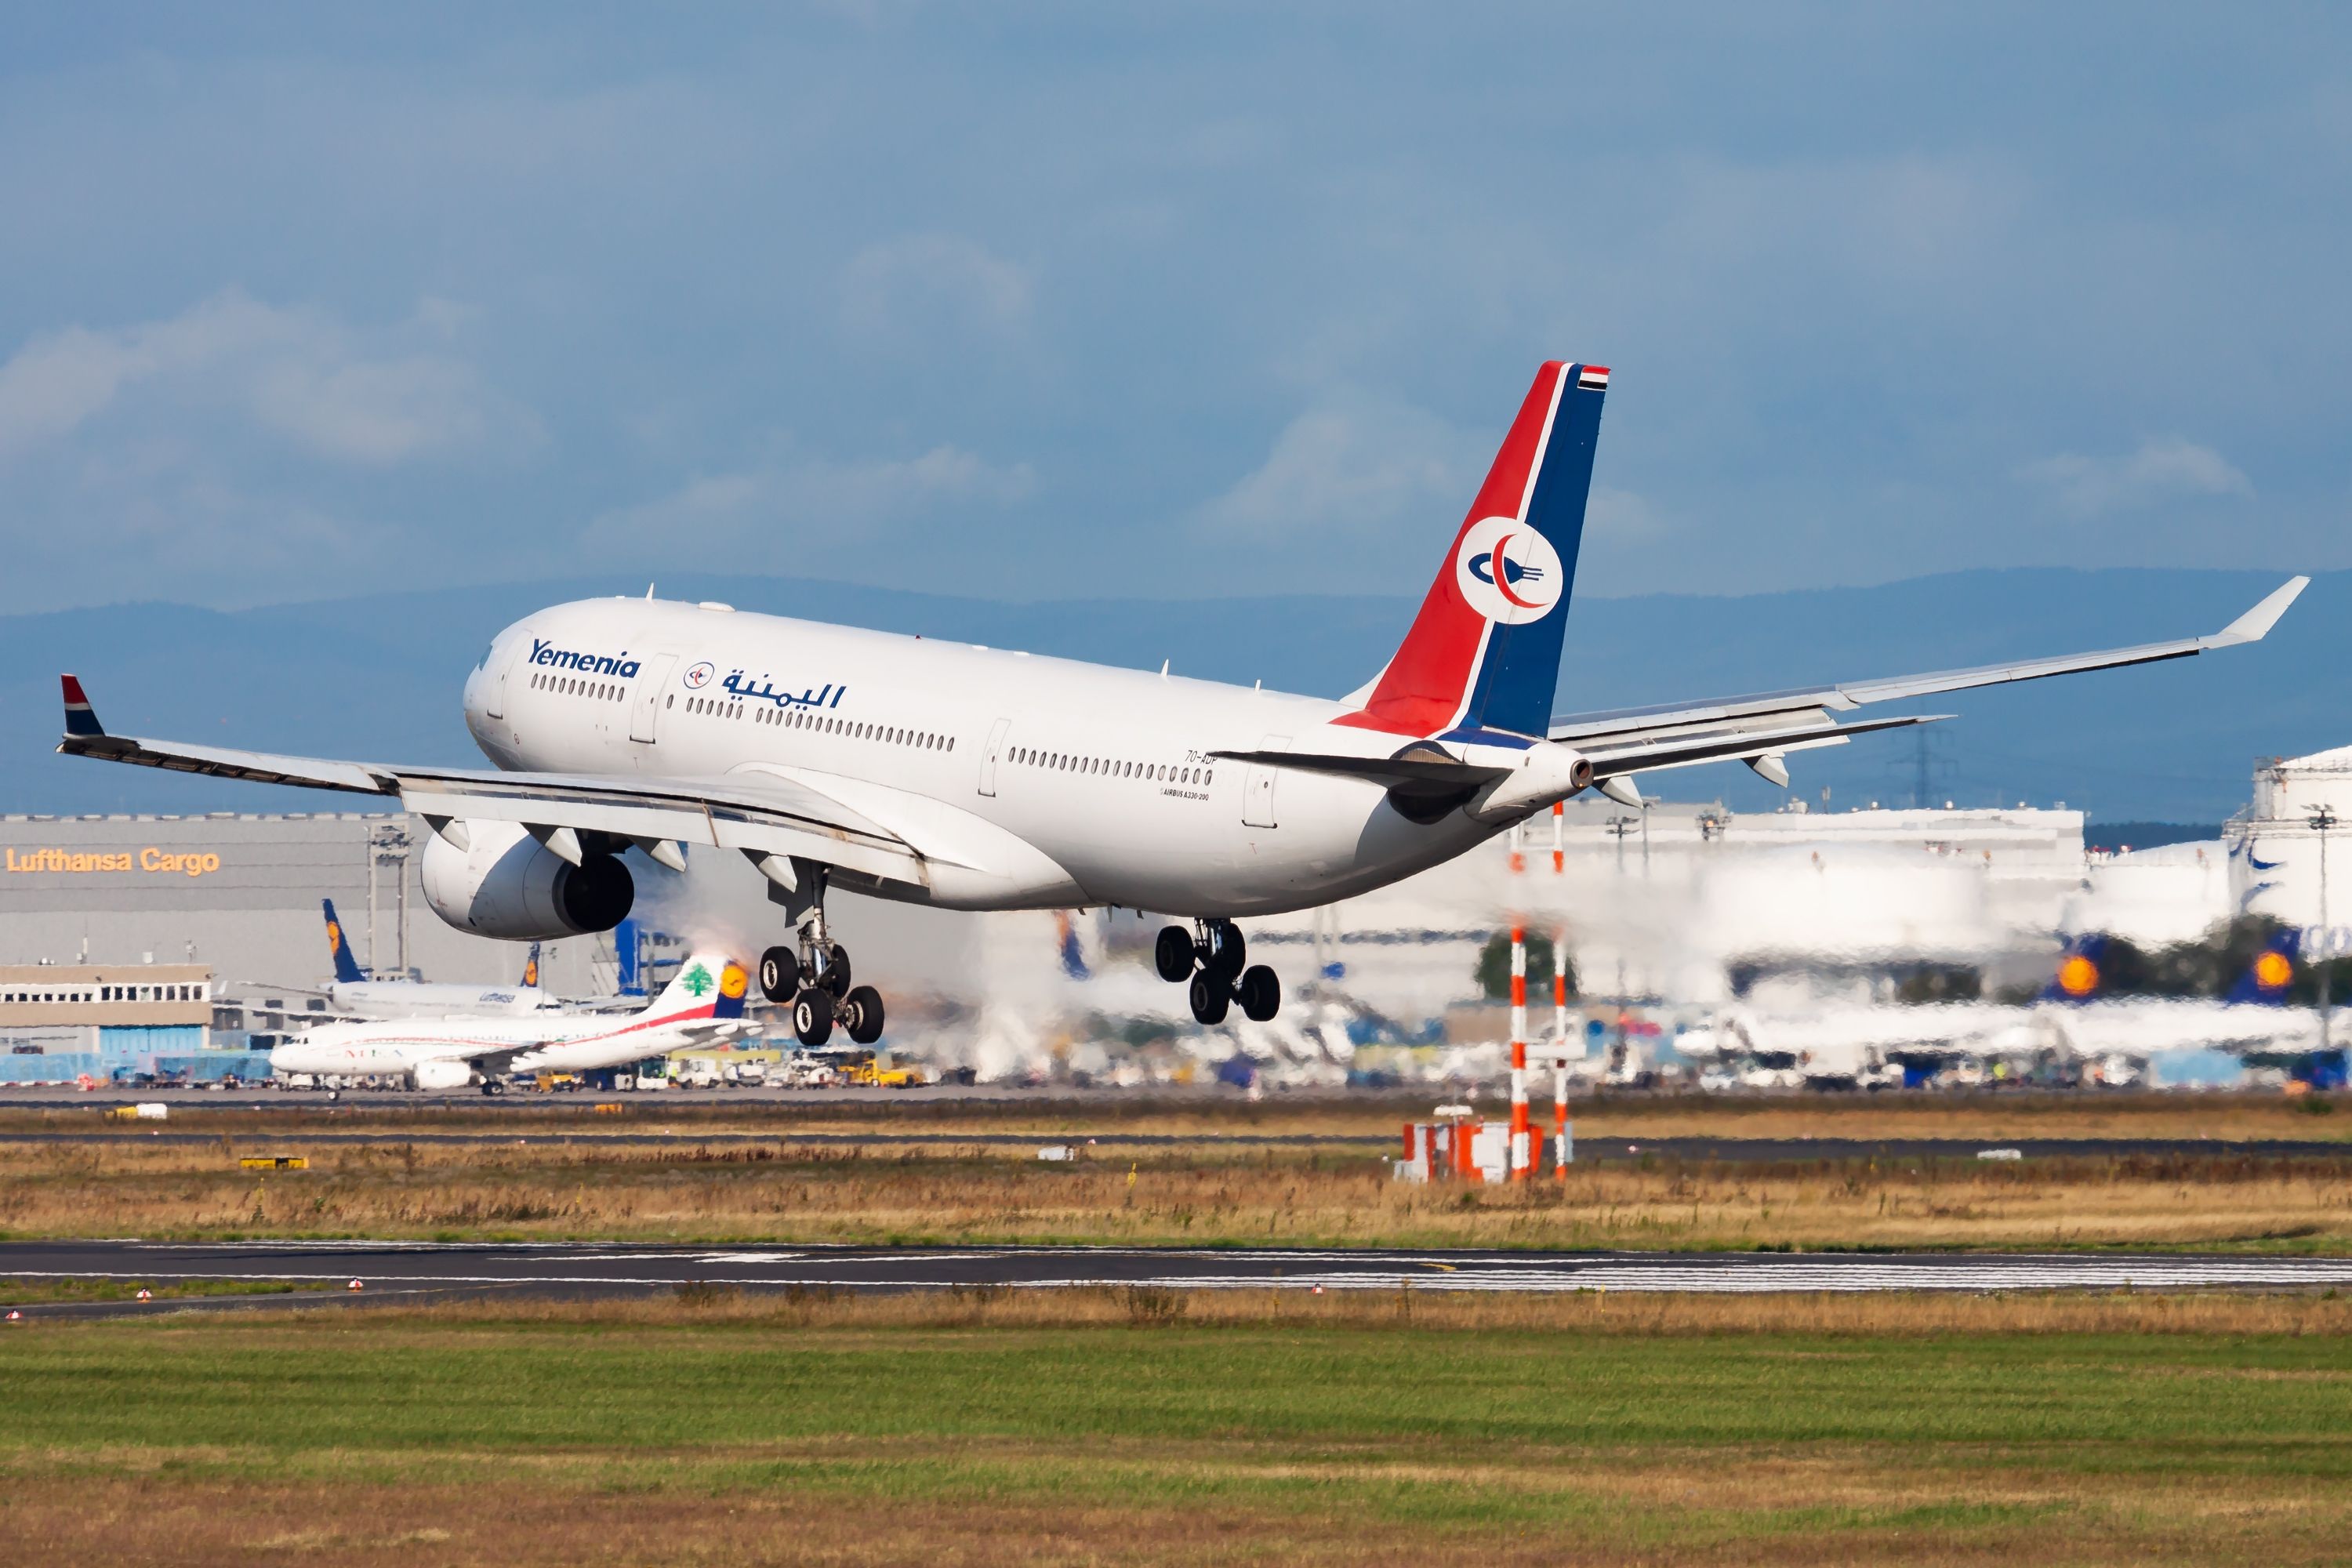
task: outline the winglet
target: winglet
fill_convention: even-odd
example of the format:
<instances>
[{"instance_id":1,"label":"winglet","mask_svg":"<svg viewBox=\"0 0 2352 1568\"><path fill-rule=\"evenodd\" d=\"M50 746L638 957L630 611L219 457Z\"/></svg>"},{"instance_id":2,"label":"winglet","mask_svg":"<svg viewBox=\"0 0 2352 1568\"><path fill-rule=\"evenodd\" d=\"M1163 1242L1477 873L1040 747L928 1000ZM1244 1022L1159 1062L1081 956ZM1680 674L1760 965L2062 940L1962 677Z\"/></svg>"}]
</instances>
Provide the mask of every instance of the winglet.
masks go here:
<instances>
[{"instance_id":1,"label":"winglet","mask_svg":"<svg viewBox=\"0 0 2352 1568\"><path fill-rule=\"evenodd\" d=\"M2297 575L2272 593L2218 633L2200 640L2201 647L2233 646L2258 641L2265 637L2309 583L2308 575Z\"/></svg>"},{"instance_id":2,"label":"winglet","mask_svg":"<svg viewBox=\"0 0 2352 1568\"><path fill-rule=\"evenodd\" d=\"M65 731L68 736L86 737L102 737L105 733L96 716L77 676L64 673L61 678L64 706Z\"/></svg>"}]
</instances>

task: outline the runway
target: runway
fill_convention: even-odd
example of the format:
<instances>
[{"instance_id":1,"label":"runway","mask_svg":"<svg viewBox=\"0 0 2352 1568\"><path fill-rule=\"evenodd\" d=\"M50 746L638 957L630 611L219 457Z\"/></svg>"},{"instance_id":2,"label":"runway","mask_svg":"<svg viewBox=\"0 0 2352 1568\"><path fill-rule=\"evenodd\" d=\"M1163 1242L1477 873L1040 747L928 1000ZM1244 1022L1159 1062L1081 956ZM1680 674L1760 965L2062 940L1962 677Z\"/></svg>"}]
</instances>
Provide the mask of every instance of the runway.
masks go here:
<instances>
[{"instance_id":1,"label":"runway","mask_svg":"<svg viewBox=\"0 0 2352 1568\"><path fill-rule=\"evenodd\" d=\"M1108 1129L1064 1132L901 1131L882 1128L841 1131L650 1130L620 1131L544 1130L530 1128L404 1131L396 1128L327 1129L296 1123L274 1131L240 1131L225 1136L247 1151L290 1154L333 1147L552 1147L584 1152L651 1148L903 1148L1028 1150L1050 1144L1188 1151L1314 1149L1392 1156L1400 1141L1391 1133L1129 1132ZM1654 1138L1577 1138L1574 1152L1579 1163L1660 1162L1756 1164L1863 1161L1913 1163L2017 1158L2021 1160L2218 1159L2288 1160L2352 1164L2352 1141L2232 1141L2200 1138L1948 1139L1743 1138L1676 1136ZM0 1146L134 1142L149 1146L217 1146L223 1132L162 1130L138 1124L104 1124L68 1130L0 1131Z\"/></svg>"},{"instance_id":2,"label":"runway","mask_svg":"<svg viewBox=\"0 0 2352 1568\"><path fill-rule=\"evenodd\" d=\"M2205 1255L1524 1252L1464 1250L1248 1248L746 1247L319 1242L184 1243L105 1240L0 1243L0 1279L30 1283L63 1279L250 1281L282 1292L255 1297L211 1296L147 1303L25 1304L25 1317L147 1315L159 1311L515 1295L571 1300L657 1295L693 1282L757 1292L804 1290L894 1291L983 1288L1046 1289L1140 1286L1167 1289L1563 1292L1579 1291L1743 1293L2087 1289L2247 1290L2352 1287L2352 1258Z\"/></svg>"}]
</instances>

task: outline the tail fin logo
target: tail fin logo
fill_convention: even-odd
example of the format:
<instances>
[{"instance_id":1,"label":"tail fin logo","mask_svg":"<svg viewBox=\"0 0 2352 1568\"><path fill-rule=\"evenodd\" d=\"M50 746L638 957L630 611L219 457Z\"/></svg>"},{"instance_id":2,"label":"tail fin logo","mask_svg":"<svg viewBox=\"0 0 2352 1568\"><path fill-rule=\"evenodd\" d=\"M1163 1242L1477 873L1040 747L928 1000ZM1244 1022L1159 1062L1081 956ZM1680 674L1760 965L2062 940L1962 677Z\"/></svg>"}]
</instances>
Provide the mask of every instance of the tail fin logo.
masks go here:
<instances>
[{"instance_id":1,"label":"tail fin logo","mask_svg":"<svg viewBox=\"0 0 2352 1568\"><path fill-rule=\"evenodd\" d=\"M1465 531L1457 550L1456 582L1465 601L1486 620L1503 625L1518 625L1540 619L1559 605L1567 576L1555 548L1539 531L1513 517L1493 516L1481 519Z\"/></svg>"}]
</instances>

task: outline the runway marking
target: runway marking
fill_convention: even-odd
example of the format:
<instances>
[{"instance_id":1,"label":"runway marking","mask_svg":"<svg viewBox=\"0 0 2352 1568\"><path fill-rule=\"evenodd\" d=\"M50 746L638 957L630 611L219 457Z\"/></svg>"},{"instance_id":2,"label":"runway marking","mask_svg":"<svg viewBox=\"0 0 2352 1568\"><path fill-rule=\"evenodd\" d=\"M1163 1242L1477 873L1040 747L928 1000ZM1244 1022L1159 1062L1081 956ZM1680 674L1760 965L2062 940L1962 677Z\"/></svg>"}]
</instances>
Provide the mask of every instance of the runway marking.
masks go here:
<instances>
[{"instance_id":1,"label":"runway marking","mask_svg":"<svg viewBox=\"0 0 2352 1568\"><path fill-rule=\"evenodd\" d=\"M689 1277L647 1271L645 1265L687 1264L719 1269L701 1281L749 1289L816 1288L924 1289L994 1285L1030 1289L1142 1287L1156 1289L1388 1290L1411 1288L1414 1268L1444 1272L1441 1289L1489 1292L1769 1293L2306 1288L2352 1285L2352 1258L2042 1255L1876 1257L1727 1254L1704 1256L1467 1258L1452 1264L1435 1258L1325 1252L1251 1256L1213 1251L1173 1253L1139 1249L975 1249L958 1252L814 1256L805 1251L669 1251L572 1253L556 1247L509 1249L506 1268L484 1247L345 1248L356 1267L306 1268L204 1268L206 1252L222 1263L255 1246L204 1248L150 1244L136 1250L177 1251L181 1268L15 1268L0 1251L0 1269L16 1278L127 1279L160 1277L332 1285L356 1275L373 1287L416 1289L543 1287L637 1291L675 1288ZM472 1252L480 1261L448 1273L367 1267L399 1258L404 1251ZM583 1270L579 1265L600 1262L638 1266L612 1272ZM1125 1272L1102 1266L1139 1258L1148 1266Z\"/></svg>"}]
</instances>

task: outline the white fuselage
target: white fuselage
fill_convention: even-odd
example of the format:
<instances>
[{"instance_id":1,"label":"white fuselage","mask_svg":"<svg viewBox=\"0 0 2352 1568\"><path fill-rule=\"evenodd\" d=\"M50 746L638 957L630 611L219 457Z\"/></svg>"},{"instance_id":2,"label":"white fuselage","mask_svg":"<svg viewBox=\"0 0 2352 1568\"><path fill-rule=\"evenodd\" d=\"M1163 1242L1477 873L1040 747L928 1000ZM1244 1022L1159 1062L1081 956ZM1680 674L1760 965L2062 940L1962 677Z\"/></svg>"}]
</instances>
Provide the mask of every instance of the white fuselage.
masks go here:
<instances>
[{"instance_id":1,"label":"white fuselage","mask_svg":"<svg viewBox=\"0 0 2352 1568\"><path fill-rule=\"evenodd\" d=\"M341 1022L320 1025L275 1047L269 1055L273 1072L350 1077L414 1073L419 1064L512 1056L513 1068L578 1071L619 1065L668 1053L709 1037L669 1023L641 1018L551 1012L534 1016L426 1018L375 1022Z\"/></svg>"},{"instance_id":2,"label":"white fuselage","mask_svg":"<svg viewBox=\"0 0 2352 1568\"><path fill-rule=\"evenodd\" d=\"M540 987L485 986L415 981L338 981L328 985L327 997L336 1010L372 1018L507 1016L530 1014L552 1004Z\"/></svg>"},{"instance_id":3,"label":"white fuselage","mask_svg":"<svg viewBox=\"0 0 2352 1568\"><path fill-rule=\"evenodd\" d=\"M1349 710L1338 702L923 638L667 602L623 598L556 605L507 628L466 684L466 719L478 744L500 768L581 775L704 777L764 773L803 782L879 821L919 823L986 847L993 878L921 889L889 881L859 889L961 909L1111 905L1198 916L1269 913L1313 906L1376 888L1451 858L1498 830L1457 810L1425 826L1401 816L1375 782L1212 760L1214 751L1279 750L1385 758L1410 738L1332 723Z\"/></svg>"}]
</instances>

